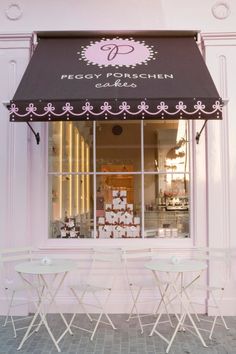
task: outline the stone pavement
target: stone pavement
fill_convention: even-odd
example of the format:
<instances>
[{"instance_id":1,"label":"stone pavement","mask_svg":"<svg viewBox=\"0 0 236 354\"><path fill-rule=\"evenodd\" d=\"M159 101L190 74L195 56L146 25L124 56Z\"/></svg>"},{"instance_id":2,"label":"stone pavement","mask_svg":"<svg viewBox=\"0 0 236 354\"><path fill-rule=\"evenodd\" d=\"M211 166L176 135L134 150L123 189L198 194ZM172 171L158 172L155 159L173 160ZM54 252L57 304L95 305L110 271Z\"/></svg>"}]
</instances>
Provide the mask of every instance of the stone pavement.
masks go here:
<instances>
[{"instance_id":1,"label":"stone pavement","mask_svg":"<svg viewBox=\"0 0 236 354\"><path fill-rule=\"evenodd\" d=\"M60 343L61 353L74 354L165 354L166 343L156 335L149 337L150 328L146 327L145 333L141 334L136 318L127 323L127 315L110 315L118 329L114 330L109 326L101 324L96 333L93 341L90 341L89 334L83 331L73 328L73 336L67 334ZM222 326L217 326L212 340L207 339L207 333L203 331L203 336L209 348L202 347L200 340L196 337L187 331L178 333L169 354L236 354L236 317L226 317L227 323L230 328L228 331ZM33 354L55 354L57 351L48 334L43 326L38 333L31 336L20 351L16 351L25 330L19 331L17 338L13 338L13 333L10 323L5 328L0 325L0 354L24 354L28 353ZM64 328L61 318L57 315L48 315L48 321L56 337L59 337ZM77 319L81 328L89 325L85 315L78 315ZM159 326L160 332L166 336L170 335L170 329L167 323ZM1 325L4 317L0 317ZM202 327L206 328L208 324L204 324ZM71 315L67 315L68 321Z\"/></svg>"}]
</instances>

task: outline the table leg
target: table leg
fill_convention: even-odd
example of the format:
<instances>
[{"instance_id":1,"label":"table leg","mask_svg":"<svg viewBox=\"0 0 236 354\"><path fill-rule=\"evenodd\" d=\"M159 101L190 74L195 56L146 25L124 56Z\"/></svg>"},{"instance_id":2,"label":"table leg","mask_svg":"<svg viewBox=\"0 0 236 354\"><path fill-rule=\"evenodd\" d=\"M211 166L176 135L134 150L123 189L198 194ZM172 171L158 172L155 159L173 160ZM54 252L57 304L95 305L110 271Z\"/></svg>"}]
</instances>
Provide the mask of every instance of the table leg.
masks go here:
<instances>
[{"instance_id":1,"label":"table leg","mask_svg":"<svg viewBox=\"0 0 236 354\"><path fill-rule=\"evenodd\" d=\"M51 290L50 292L50 288L47 283L45 278L41 274L41 279L47 290L51 300L49 304L50 307L54 301L54 303L56 303L55 298L67 274L68 273L65 273L59 283L53 294ZM73 334L73 333L70 328L68 323L65 318L62 312L59 312L60 315L67 329L72 336ZM57 276L55 276L54 279L55 282Z\"/></svg>"},{"instance_id":2,"label":"table leg","mask_svg":"<svg viewBox=\"0 0 236 354\"><path fill-rule=\"evenodd\" d=\"M64 272L63 275L54 292L51 292L49 287L43 275L39 276L42 282L42 291L37 290L38 296L38 301L39 302L35 303L36 308L36 311L34 316L17 350L20 350L25 342L33 332L30 335L30 332L35 322L37 317L40 316L41 320L36 330L37 331L38 331L41 325L44 324L52 340L58 351L59 352L61 352L59 345L58 347L58 342L55 338L48 324L46 319L47 313L41 309L43 308L44 300L48 298L48 294L50 298L49 306L51 306L54 301L57 294L68 272ZM72 334L72 331L71 331L67 322L63 314L61 312L60 314L66 326L68 331ZM20 274L23 280L30 284L33 289L33 285L26 279ZM55 276L54 281L56 278Z\"/></svg>"},{"instance_id":3,"label":"table leg","mask_svg":"<svg viewBox=\"0 0 236 354\"><path fill-rule=\"evenodd\" d=\"M20 350L22 347L24 343L29 337L32 333L30 335L30 332L38 316L40 316L42 321L47 329L49 334L53 341L56 346L57 349L60 353L60 349L59 347L55 341L55 338L54 338L50 329L48 326L47 321L45 321L44 317L41 311L41 310L43 303L43 294L45 290L46 289L43 289L38 302L37 309L33 318L22 340L17 350Z\"/></svg>"},{"instance_id":4,"label":"table leg","mask_svg":"<svg viewBox=\"0 0 236 354\"><path fill-rule=\"evenodd\" d=\"M161 283L161 281L158 277L155 271L153 271L153 274L156 280L157 284L161 297L160 301L157 308L156 313L158 312L158 311L161 307L162 303L163 303L168 317L172 328L173 326L173 324L170 318L169 313L167 307L168 304L171 304L171 301L167 295L169 291L170 287L169 288L170 284L168 282L163 290ZM163 314L164 310L162 309L159 314L153 327L151 331L150 336L152 336L155 331L157 334L157 332L156 328ZM158 334L162 339L166 340L165 336L164 338L158 331ZM167 303L166 301L167 299Z\"/></svg>"},{"instance_id":5,"label":"table leg","mask_svg":"<svg viewBox=\"0 0 236 354\"><path fill-rule=\"evenodd\" d=\"M166 350L166 353L168 353L170 349L178 330L183 324L186 317L187 315L190 320L191 323L204 347L208 347L207 346L203 338L192 317L192 316L189 311L190 302L188 298L185 293L185 289L184 288L179 291L176 286L175 282L173 282L172 281L171 286L173 289L180 302L183 312L179 320L175 330L172 336L168 346ZM186 301L186 306L183 299L183 295L185 295Z\"/></svg>"}]
</instances>

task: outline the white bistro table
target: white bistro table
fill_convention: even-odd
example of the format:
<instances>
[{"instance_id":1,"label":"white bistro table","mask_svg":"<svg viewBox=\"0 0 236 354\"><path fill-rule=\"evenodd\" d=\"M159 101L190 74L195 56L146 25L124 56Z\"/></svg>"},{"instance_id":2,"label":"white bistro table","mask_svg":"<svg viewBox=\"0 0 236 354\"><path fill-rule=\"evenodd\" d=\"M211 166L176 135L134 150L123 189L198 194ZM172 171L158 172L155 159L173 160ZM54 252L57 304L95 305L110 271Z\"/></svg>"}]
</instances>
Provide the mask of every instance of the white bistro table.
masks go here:
<instances>
[{"instance_id":1,"label":"white bistro table","mask_svg":"<svg viewBox=\"0 0 236 354\"><path fill-rule=\"evenodd\" d=\"M36 327L36 333L42 324L44 324L50 336L59 353L61 351L58 345L58 342L55 338L48 324L46 317L50 307L55 301L56 296L62 285L69 271L70 271L76 268L76 262L69 260L52 260L51 264L44 264L39 260L36 261L26 262L15 265L15 269L19 274L23 281L32 287L32 289L35 289L35 282L28 279L27 275L32 275L37 276L38 284L37 292L38 298L35 302L36 310L35 314L18 348L19 351L21 349L25 341L33 334L32 327L35 326L35 322L38 316L40 317L40 323ZM64 316L60 311L59 313L66 327L70 334L72 333Z\"/></svg>"},{"instance_id":2,"label":"white bistro table","mask_svg":"<svg viewBox=\"0 0 236 354\"><path fill-rule=\"evenodd\" d=\"M201 334L194 321L189 309L191 305L191 300L187 289L191 288L200 277L203 271L206 270L207 266L206 262L195 260L181 259L178 264L170 259L156 259L145 264L145 268L151 270L153 273L160 291L161 297L159 308L162 302L166 305L172 305L173 300L177 299L179 302L181 310L179 316L176 312L175 314L178 321L173 334L170 340L165 337L156 329L161 317L163 313L163 309L159 314L150 334L151 337L155 333L161 337L168 345L165 353L168 353L178 331L179 330L185 327L192 327L201 341L204 347L208 347L207 346ZM192 279L184 284L184 273L193 273ZM168 285L163 289L162 285L163 274ZM184 324L186 317L188 317L191 323L191 326Z\"/></svg>"}]
</instances>

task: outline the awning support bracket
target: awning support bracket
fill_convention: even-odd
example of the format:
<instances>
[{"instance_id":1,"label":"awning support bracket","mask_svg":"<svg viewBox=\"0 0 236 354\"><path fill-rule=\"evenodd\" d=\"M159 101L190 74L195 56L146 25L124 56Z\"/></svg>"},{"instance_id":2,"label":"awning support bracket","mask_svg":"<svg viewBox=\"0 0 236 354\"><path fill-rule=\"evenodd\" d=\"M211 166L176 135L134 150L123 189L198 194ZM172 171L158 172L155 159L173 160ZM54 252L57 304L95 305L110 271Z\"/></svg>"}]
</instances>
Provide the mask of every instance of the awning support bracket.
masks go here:
<instances>
[{"instance_id":1,"label":"awning support bracket","mask_svg":"<svg viewBox=\"0 0 236 354\"><path fill-rule=\"evenodd\" d=\"M205 120L205 121L199 133L198 131L196 134L195 140L196 138L196 143L199 144L200 137L202 133L202 132L204 129L208 120Z\"/></svg>"},{"instance_id":2,"label":"awning support bracket","mask_svg":"<svg viewBox=\"0 0 236 354\"><path fill-rule=\"evenodd\" d=\"M40 142L40 136L39 132L36 133L34 129L32 127L28 121L27 124L31 130L35 137L37 144L38 146Z\"/></svg>"}]
</instances>

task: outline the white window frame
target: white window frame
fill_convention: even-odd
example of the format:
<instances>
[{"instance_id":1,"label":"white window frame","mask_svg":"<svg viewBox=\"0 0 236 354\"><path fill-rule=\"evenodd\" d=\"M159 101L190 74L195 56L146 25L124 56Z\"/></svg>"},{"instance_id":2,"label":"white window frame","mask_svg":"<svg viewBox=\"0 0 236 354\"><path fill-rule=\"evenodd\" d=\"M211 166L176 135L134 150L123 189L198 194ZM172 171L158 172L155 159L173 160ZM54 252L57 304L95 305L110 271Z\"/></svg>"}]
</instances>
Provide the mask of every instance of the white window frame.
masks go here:
<instances>
[{"instance_id":1,"label":"white window frame","mask_svg":"<svg viewBox=\"0 0 236 354\"><path fill-rule=\"evenodd\" d=\"M194 164L193 151L196 150L192 147L195 143L195 139L193 139L195 129L195 125L192 121L188 121L189 148L190 156L189 171L188 173L190 181L190 187L189 204L190 208L189 217L189 230L190 238L178 238L174 239L170 238L148 238L144 237L144 215L145 211L144 196L144 179L145 175L160 175L160 172L150 171L144 171L144 121L141 120L141 145L141 170L137 172L132 172L133 175L141 175L141 236L139 239L135 239L135 242L143 243L145 240L145 246L153 245L153 243L161 247L186 248L192 247L195 242L193 222L194 215L193 208L193 193L194 189L193 187L194 183L193 179L194 173L193 174ZM94 237L82 239L57 239L49 238L49 222L48 183L48 179L49 175L55 175L60 173L48 172L48 125L49 123L45 124L44 135L46 144L45 145L45 162L47 167L45 168L47 181L45 190L47 194L45 209L46 213L45 214L45 228L44 228L46 237L43 243L50 247L56 243L59 245L64 245L67 247L77 244L81 246L82 243L85 248L95 245L100 246L112 245L117 246L123 245L132 246L134 242L133 238L127 239L96 239L96 223L94 223ZM71 173L65 172L59 174L70 175L77 175L86 174L94 176L93 181L93 190L96 191L96 176L107 174L117 174L117 172L96 172L96 120L93 123L93 171L88 173L74 172ZM96 203L94 197L94 203L93 207L94 219L96 219ZM120 175L130 174L130 172L119 172Z\"/></svg>"}]
</instances>

